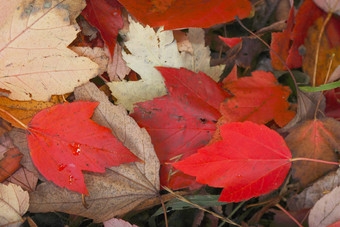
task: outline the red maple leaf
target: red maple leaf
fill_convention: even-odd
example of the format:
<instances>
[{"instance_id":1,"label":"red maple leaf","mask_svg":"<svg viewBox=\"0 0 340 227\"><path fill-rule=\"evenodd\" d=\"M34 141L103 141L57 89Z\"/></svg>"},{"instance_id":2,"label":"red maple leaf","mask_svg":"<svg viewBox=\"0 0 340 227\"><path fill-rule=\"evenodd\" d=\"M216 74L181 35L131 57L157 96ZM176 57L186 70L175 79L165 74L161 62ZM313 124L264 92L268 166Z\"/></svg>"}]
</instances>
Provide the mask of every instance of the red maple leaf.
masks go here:
<instances>
[{"instance_id":1,"label":"red maple leaf","mask_svg":"<svg viewBox=\"0 0 340 227\"><path fill-rule=\"evenodd\" d=\"M219 201L230 202L237 202L259 196L278 188L284 180L291 166L291 154L283 138L276 132L263 125L258 125L251 122L236 122L224 124L220 128L223 140L202 148L195 154L179 162L173 164L174 167L185 173L196 177L197 182L214 187L224 187Z\"/></svg>"},{"instance_id":2,"label":"red maple leaf","mask_svg":"<svg viewBox=\"0 0 340 227\"><path fill-rule=\"evenodd\" d=\"M227 45L231 48L240 43L241 41L242 43L242 38L237 37L233 37L231 38L219 36L220 39Z\"/></svg>"},{"instance_id":3,"label":"red maple leaf","mask_svg":"<svg viewBox=\"0 0 340 227\"><path fill-rule=\"evenodd\" d=\"M290 17L287 23L287 29L281 33L273 33L272 47L286 62L289 68L297 68L302 66L302 57L299 52L299 48L301 48L307 35L308 29L314 22L316 19L325 14L312 0L306 0L300 7L294 21L294 18L293 9L291 10ZM282 70L284 69L280 62L274 56L274 68L278 70ZM295 22L294 28L293 26L294 22Z\"/></svg>"},{"instance_id":4,"label":"red maple leaf","mask_svg":"<svg viewBox=\"0 0 340 227\"><path fill-rule=\"evenodd\" d=\"M234 96L221 104L220 110L223 116L223 123L227 122L250 121L261 124L267 123L274 119L277 124L282 127L290 121L294 116L296 114L288 109L290 105L287 101L290 91L288 87L285 87L279 84L271 72L257 71L253 72L251 77L244 77L229 83L228 76L225 81L224 88L230 91Z\"/></svg>"},{"instance_id":5,"label":"red maple leaf","mask_svg":"<svg viewBox=\"0 0 340 227\"><path fill-rule=\"evenodd\" d=\"M99 125L90 119L98 103L81 101L77 102L60 104L43 110L36 114L28 125L28 142L33 162L40 172L47 180L51 180L60 187L65 187L71 190L84 194L88 194L84 181L82 170L96 172L105 172L105 167L117 166L123 163L137 161L139 159L125 147L112 134L110 129Z\"/></svg>"},{"instance_id":6,"label":"red maple leaf","mask_svg":"<svg viewBox=\"0 0 340 227\"><path fill-rule=\"evenodd\" d=\"M121 7L120 3L116 0L86 0L87 4L85 8L82 12L82 14L90 24L98 29L106 45L108 46L112 58L114 50L119 29L123 28L123 20L121 16Z\"/></svg>"},{"instance_id":7,"label":"red maple leaf","mask_svg":"<svg viewBox=\"0 0 340 227\"><path fill-rule=\"evenodd\" d=\"M133 0L119 0L120 3L134 16L141 22L149 25L152 27L164 26L166 30L176 29L177 28L200 27L209 27L219 23L223 23L234 20L235 15L242 19L250 15L251 9L251 3L247 0L231 0L227 1L223 0L213 0L209 1L193 0L179 1L181 0L141 0L137 1Z\"/></svg>"},{"instance_id":8,"label":"red maple leaf","mask_svg":"<svg viewBox=\"0 0 340 227\"><path fill-rule=\"evenodd\" d=\"M168 89L169 95L138 104L131 115L137 122L142 127L146 128L150 135L156 152L162 165L161 170L161 183L175 189L183 188L190 186L194 182L194 178L186 176L182 173L174 173L171 166L165 163L176 161L189 156L208 143L216 129L215 124L219 117L221 116L218 110L220 103L227 97L227 93L220 88L215 81L203 73L195 73L183 68L179 69L162 67L157 67L164 77L166 85Z\"/></svg>"}]
</instances>

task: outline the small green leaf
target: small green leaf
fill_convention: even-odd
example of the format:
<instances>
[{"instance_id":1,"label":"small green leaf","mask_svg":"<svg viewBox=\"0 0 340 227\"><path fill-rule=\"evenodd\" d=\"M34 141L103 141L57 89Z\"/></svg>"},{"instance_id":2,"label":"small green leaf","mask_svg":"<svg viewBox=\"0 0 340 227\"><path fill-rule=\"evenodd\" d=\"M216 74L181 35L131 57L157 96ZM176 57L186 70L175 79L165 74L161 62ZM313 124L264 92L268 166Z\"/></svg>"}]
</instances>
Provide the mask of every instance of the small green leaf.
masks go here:
<instances>
[{"instance_id":1,"label":"small green leaf","mask_svg":"<svg viewBox=\"0 0 340 227\"><path fill-rule=\"evenodd\" d=\"M218 201L220 195L193 195L191 196L185 196L186 199L195 204L205 207L209 207L216 206L224 205L227 203ZM177 210L181 210L191 208L195 208L195 207L189 204L184 202L177 199L174 199L165 204L167 211L169 207L171 211ZM157 216L164 213L163 208L161 207L151 216Z\"/></svg>"},{"instance_id":2,"label":"small green leaf","mask_svg":"<svg viewBox=\"0 0 340 227\"><path fill-rule=\"evenodd\" d=\"M321 85L318 87L313 87L307 86L299 87L302 91L309 92L313 92L329 90L339 87L340 87L340 81L336 81L336 82L329 83L327 84Z\"/></svg>"}]
</instances>

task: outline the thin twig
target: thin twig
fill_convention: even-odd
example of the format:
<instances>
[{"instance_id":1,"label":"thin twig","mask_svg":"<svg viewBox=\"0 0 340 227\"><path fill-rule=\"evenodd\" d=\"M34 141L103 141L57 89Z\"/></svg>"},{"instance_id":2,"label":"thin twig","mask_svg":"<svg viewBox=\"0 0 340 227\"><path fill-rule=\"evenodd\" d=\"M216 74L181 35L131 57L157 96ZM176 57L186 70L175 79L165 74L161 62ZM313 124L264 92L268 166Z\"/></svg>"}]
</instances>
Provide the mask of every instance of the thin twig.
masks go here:
<instances>
[{"instance_id":1,"label":"thin twig","mask_svg":"<svg viewBox=\"0 0 340 227\"><path fill-rule=\"evenodd\" d=\"M177 194L167 187L166 186L162 186L165 190L174 195L180 200L189 204L212 215L222 220L223 221L233 225L241 227L240 225L227 218L224 217L214 212L208 210L196 204L191 202L182 196Z\"/></svg>"},{"instance_id":2,"label":"thin twig","mask_svg":"<svg viewBox=\"0 0 340 227\"><path fill-rule=\"evenodd\" d=\"M326 19L323 24L320 31L317 44L315 56L314 68L313 75L313 81L312 86L315 87L316 85L316 79L317 67L319 56L320 49L322 36L325 29L326 25L329 21L330 20L333 13L331 12L329 12Z\"/></svg>"}]
</instances>

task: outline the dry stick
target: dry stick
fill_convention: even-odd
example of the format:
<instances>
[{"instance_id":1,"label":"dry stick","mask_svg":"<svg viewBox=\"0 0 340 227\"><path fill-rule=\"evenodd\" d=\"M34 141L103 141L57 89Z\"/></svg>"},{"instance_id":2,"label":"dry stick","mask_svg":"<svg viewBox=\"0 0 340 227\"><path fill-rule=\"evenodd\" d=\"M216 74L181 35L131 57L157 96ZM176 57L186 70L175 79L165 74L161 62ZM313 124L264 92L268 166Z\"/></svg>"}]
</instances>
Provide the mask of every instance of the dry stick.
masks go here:
<instances>
[{"instance_id":1,"label":"dry stick","mask_svg":"<svg viewBox=\"0 0 340 227\"><path fill-rule=\"evenodd\" d=\"M235 17L236 20L240 25L243 28L259 40L267 47L268 47L271 52L276 56L287 69L294 83L294 85L298 94L299 91L296 80L292 72L284 60L280 57L278 53L271 48L265 41L256 34L247 28L240 20L238 16Z\"/></svg>"},{"instance_id":2,"label":"dry stick","mask_svg":"<svg viewBox=\"0 0 340 227\"><path fill-rule=\"evenodd\" d=\"M280 209L294 221L299 227L303 227L289 212L280 205L278 204L276 204L276 208L277 207Z\"/></svg>"},{"instance_id":3,"label":"dry stick","mask_svg":"<svg viewBox=\"0 0 340 227\"><path fill-rule=\"evenodd\" d=\"M168 227L168 226L167 211L163 200L162 199L160 195L158 195L159 198L161 202L164 214L165 223L166 227Z\"/></svg>"},{"instance_id":4,"label":"dry stick","mask_svg":"<svg viewBox=\"0 0 340 227\"><path fill-rule=\"evenodd\" d=\"M328 68L326 77L324 83L325 84L327 83L330 73L330 72L332 65L335 54L333 53L331 57L331 58ZM314 114L314 119L318 118L317 117L317 113L319 109L320 103L321 105L322 96L323 92L321 92L319 97L318 101ZM321 110L320 112L322 112Z\"/></svg>"},{"instance_id":5,"label":"dry stick","mask_svg":"<svg viewBox=\"0 0 340 227\"><path fill-rule=\"evenodd\" d=\"M196 204L191 202L182 196L177 194L167 187L166 186L162 186L165 190L174 195L180 200L187 203L192 205L193 206L210 214L211 214L216 217L222 220L223 221L233 225L241 227L240 225L227 218L224 217L214 212L208 210Z\"/></svg>"},{"instance_id":6,"label":"dry stick","mask_svg":"<svg viewBox=\"0 0 340 227\"><path fill-rule=\"evenodd\" d=\"M322 26L319 35L317 45L315 57L314 67L313 76L313 87L315 87L316 83L317 64L318 62L320 49L322 36L325 29L326 25L329 21L330 20L333 13L330 11L327 16L327 17Z\"/></svg>"}]
</instances>

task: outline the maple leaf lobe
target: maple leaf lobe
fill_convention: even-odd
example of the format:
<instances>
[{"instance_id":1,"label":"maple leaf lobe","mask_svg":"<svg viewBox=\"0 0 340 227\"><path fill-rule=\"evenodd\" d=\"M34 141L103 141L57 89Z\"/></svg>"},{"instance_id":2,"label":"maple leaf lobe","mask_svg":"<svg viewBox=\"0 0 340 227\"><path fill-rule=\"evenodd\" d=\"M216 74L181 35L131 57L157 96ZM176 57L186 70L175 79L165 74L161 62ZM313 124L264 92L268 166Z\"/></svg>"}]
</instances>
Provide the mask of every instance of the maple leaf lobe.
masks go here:
<instances>
[{"instance_id":1,"label":"maple leaf lobe","mask_svg":"<svg viewBox=\"0 0 340 227\"><path fill-rule=\"evenodd\" d=\"M283 139L279 134L263 125L258 125L251 122L235 122L225 124L220 127L223 140L199 149L197 153L181 161L172 164L175 168L180 170L189 175L196 176L196 182L203 183L215 187L224 187L219 201L236 202L249 199L269 192L279 187L285 178L289 170L291 155L289 150Z\"/></svg>"},{"instance_id":2,"label":"maple leaf lobe","mask_svg":"<svg viewBox=\"0 0 340 227\"><path fill-rule=\"evenodd\" d=\"M87 102L81 101L78 102L59 104L39 112L31 121L28 125L28 130L29 134L27 136L32 159L35 165L45 178L52 181L59 186L84 194L88 194L83 177L82 170L96 172L105 172L105 167L117 166L122 163L137 161L139 159L125 147L113 136L110 129L99 125L90 119L94 110L99 103L95 102Z\"/></svg>"}]
</instances>

